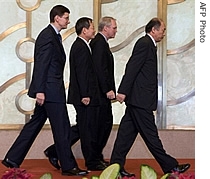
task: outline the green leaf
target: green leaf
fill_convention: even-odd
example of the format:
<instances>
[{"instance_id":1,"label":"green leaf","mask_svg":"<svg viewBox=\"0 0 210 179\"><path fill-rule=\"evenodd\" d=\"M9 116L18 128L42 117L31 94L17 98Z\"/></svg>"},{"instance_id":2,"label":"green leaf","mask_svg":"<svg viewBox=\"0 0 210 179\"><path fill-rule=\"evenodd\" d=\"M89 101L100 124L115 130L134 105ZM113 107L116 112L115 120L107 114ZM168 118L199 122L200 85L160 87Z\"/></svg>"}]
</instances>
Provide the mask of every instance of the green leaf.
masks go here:
<instances>
[{"instance_id":1,"label":"green leaf","mask_svg":"<svg viewBox=\"0 0 210 179\"><path fill-rule=\"evenodd\" d=\"M102 172L99 177L99 179L116 179L119 174L120 167L119 164L115 163L116 164L113 164L109 166L104 170Z\"/></svg>"},{"instance_id":2,"label":"green leaf","mask_svg":"<svg viewBox=\"0 0 210 179\"><path fill-rule=\"evenodd\" d=\"M39 178L41 179L52 179L52 174L50 173L46 173Z\"/></svg>"},{"instance_id":3,"label":"green leaf","mask_svg":"<svg viewBox=\"0 0 210 179\"><path fill-rule=\"evenodd\" d=\"M141 179L157 179L157 174L152 167L151 167L147 165L141 165Z\"/></svg>"},{"instance_id":4,"label":"green leaf","mask_svg":"<svg viewBox=\"0 0 210 179\"><path fill-rule=\"evenodd\" d=\"M159 179L167 179L168 178L170 174L168 173L164 175Z\"/></svg>"}]
</instances>

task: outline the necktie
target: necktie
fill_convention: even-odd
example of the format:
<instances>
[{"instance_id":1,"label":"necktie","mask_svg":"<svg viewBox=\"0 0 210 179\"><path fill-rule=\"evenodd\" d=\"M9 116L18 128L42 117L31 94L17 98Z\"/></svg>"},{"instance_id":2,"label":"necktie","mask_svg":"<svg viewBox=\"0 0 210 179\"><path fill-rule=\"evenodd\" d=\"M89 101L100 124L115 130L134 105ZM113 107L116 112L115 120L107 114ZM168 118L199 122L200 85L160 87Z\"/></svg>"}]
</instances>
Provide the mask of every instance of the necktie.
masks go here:
<instances>
[{"instance_id":1,"label":"necktie","mask_svg":"<svg viewBox=\"0 0 210 179\"><path fill-rule=\"evenodd\" d=\"M62 43L62 38L59 32L58 34L57 34L60 42Z\"/></svg>"}]
</instances>

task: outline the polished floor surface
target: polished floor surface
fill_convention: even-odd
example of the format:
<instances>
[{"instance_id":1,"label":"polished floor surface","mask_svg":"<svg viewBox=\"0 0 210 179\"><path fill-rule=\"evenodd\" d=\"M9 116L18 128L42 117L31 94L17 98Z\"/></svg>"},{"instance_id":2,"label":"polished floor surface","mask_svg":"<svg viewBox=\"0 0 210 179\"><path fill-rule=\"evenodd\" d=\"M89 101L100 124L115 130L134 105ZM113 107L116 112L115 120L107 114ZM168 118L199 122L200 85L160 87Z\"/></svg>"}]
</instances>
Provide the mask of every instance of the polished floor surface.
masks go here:
<instances>
[{"instance_id":1,"label":"polished floor surface","mask_svg":"<svg viewBox=\"0 0 210 179\"><path fill-rule=\"evenodd\" d=\"M51 173L54 179L70 178L73 179L80 179L83 177L79 176L62 176L59 170L54 169L50 164L47 159L26 159L21 166L21 168L26 170L28 172L26 173L30 173L34 176L30 179L39 179L43 174L47 173ZM135 173L137 179L140 179L140 168L141 164L145 164L150 166L157 172L158 178L159 179L160 179L163 174L163 173L157 162L153 159L127 159L126 165L125 167L128 172ZM191 173L195 173L195 160L193 159L178 159L179 163L190 163L191 165L190 169L186 172ZM86 178L91 179L91 176L99 176L101 172L99 171L91 171L86 177ZM0 176L1 176L9 169L4 166L4 165L0 164ZM84 160L80 159L76 160L78 161L79 166L81 169L85 169L84 162Z\"/></svg>"}]
</instances>

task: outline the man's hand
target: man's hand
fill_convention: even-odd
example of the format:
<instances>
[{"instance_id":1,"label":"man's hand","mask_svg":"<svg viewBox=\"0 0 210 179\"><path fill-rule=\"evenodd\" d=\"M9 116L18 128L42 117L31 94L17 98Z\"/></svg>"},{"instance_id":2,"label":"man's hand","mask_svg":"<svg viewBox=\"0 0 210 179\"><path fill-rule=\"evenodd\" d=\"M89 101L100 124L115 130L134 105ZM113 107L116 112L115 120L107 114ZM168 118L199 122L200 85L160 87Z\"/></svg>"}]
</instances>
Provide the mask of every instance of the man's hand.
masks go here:
<instances>
[{"instance_id":1,"label":"man's hand","mask_svg":"<svg viewBox=\"0 0 210 179\"><path fill-rule=\"evenodd\" d=\"M43 93L37 93L36 96L36 101L38 105L42 106L44 104L45 98L45 94Z\"/></svg>"},{"instance_id":2,"label":"man's hand","mask_svg":"<svg viewBox=\"0 0 210 179\"><path fill-rule=\"evenodd\" d=\"M118 102L123 103L125 99L126 95L118 93L116 97L117 101L120 101Z\"/></svg>"},{"instance_id":3,"label":"man's hand","mask_svg":"<svg viewBox=\"0 0 210 179\"><path fill-rule=\"evenodd\" d=\"M88 105L90 102L90 98L88 97L84 97L86 98L82 98L81 102L85 105Z\"/></svg>"},{"instance_id":4,"label":"man's hand","mask_svg":"<svg viewBox=\"0 0 210 179\"><path fill-rule=\"evenodd\" d=\"M110 91L106 93L107 98L111 100L111 99L115 99L115 94L113 90Z\"/></svg>"}]
</instances>

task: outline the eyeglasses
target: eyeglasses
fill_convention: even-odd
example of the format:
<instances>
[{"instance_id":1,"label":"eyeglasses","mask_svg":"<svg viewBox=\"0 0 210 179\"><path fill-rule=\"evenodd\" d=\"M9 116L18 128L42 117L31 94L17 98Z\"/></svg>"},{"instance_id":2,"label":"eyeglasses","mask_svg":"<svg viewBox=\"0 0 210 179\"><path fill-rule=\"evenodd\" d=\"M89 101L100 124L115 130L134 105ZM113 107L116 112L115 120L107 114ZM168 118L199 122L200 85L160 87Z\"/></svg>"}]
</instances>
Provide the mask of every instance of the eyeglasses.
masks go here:
<instances>
[{"instance_id":1,"label":"eyeglasses","mask_svg":"<svg viewBox=\"0 0 210 179\"><path fill-rule=\"evenodd\" d=\"M62 16L59 18L62 18L68 21L69 20L69 16L65 17L67 16Z\"/></svg>"}]
</instances>

